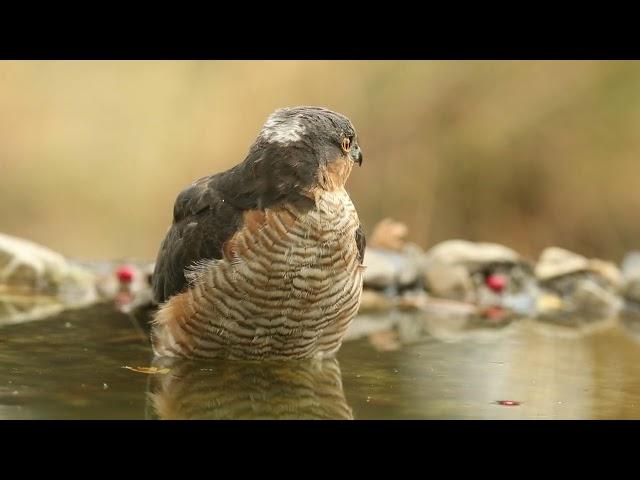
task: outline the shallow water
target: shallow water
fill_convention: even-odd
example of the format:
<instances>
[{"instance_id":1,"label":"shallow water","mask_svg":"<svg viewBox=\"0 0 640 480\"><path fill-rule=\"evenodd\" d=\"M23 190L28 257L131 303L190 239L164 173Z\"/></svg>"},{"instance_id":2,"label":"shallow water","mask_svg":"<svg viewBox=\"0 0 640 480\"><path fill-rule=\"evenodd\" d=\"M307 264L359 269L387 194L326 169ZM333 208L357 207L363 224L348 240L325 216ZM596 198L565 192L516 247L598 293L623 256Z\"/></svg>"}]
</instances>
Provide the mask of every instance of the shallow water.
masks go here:
<instances>
[{"instance_id":1,"label":"shallow water","mask_svg":"<svg viewBox=\"0 0 640 480\"><path fill-rule=\"evenodd\" d=\"M640 418L640 334L640 319L630 316L620 319L546 321L470 319L409 313L357 317L336 360L321 362L274 363L202 362L152 362L149 344L129 316L106 304L89 309L67 312L45 320L0 327L0 419L146 419L169 418L335 418L380 419L572 419ZM140 366L156 368L153 374L136 371Z\"/></svg>"}]
</instances>

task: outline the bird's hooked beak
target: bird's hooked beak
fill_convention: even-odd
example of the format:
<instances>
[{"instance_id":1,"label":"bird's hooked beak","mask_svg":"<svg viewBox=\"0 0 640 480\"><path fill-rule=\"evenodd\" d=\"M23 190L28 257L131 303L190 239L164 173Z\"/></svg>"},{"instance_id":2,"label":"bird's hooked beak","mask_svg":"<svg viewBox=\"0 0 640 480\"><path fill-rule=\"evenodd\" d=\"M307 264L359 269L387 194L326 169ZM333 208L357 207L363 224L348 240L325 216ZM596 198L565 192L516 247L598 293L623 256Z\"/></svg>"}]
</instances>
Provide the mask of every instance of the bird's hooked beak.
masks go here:
<instances>
[{"instance_id":1,"label":"bird's hooked beak","mask_svg":"<svg viewBox=\"0 0 640 480\"><path fill-rule=\"evenodd\" d=\"M360 166L362 165L363 157L360 147L356 144L351 149L349 153L351 157L352 160Z\"/></svg>"}]
</instances>

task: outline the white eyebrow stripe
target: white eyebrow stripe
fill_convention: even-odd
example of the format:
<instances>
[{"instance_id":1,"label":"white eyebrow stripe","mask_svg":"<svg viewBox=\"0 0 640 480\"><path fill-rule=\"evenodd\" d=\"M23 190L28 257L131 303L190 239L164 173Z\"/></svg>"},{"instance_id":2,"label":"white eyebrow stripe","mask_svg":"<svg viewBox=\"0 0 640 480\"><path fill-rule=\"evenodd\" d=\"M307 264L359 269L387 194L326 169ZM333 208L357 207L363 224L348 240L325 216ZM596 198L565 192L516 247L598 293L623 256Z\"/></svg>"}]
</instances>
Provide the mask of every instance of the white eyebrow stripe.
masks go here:
<instances>
[{"instance_id":1,"label":"white eyebrow stripe","mask_svg":"<svg viewBox=\"0 0 640 480\"><path fill-rule=\"evenodd\" d=\"M305 126L302 124L298 118L283 116L281 112L275 112L266 121L259 135L268 142L274 142L283 144L287 144L292 142L299 141L306 130Z\"/></svg>"}]
</instances>

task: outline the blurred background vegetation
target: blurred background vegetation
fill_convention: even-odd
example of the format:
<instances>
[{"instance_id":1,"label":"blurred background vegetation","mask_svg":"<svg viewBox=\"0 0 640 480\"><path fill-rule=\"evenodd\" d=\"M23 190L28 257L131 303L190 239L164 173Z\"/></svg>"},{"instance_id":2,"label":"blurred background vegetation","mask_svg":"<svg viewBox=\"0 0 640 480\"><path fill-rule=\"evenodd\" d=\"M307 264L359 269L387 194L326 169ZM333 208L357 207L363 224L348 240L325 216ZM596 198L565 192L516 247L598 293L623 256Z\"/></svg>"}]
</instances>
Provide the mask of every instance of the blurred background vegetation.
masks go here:
<instances>
[{"instance_id":1,"label":"blurred background vegetation","mask_svg":"<svg viewBox=\"0 0 640 480\"><path fill-rule=\"evenodd\" d=\"M449 238L502 242L534 259L545 246L558 245L585 254L619 261L626 250L640 248L638 155L640 151L640 63L614 61L294 61L33 61L0 63L0 231L34 240L75 259L133 257L152 260L171 219L173 199L192 180L240 163L266 117L278 107L304 104L325 106L348 115L356 125L365 157L363 168L353 171L348 188L368 233L379 218L389 216L409 224L411 239L425 247Z\"/></svg>"}]
</instances>

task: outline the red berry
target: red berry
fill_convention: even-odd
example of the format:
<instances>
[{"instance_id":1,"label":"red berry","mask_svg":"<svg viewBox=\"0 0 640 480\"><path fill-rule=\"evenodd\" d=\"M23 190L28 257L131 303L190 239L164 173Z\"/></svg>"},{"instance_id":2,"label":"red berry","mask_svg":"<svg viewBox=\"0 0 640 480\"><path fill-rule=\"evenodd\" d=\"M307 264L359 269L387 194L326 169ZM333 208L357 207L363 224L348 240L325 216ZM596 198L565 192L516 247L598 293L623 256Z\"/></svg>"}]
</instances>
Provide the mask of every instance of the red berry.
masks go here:
<instances>
[{"instance_id":1,"label":"red berry","mask_svg":"<svg viewBox=\"0 0 640 480\"><path fill-rule=\"evenodd\" d=\"M505 288L507 284L508 280L505 275L496 274L492 274L487 276L485 281L487 286L492 290L496 292L502 292Z\"/></svg>"},{"instance_id":2,"label":"red berry","mask_svg":"<svg viewBox=\"0 0 640 480\"><path fill-rule=\"evenodd\" d=\"M126 284L131 283L134 277L134 270L132 266L126 265L121 265L117 270L116 274L119 281Z\"/></svg>"},{"instance_id":3,"label":"red berry","mask_svg":"<svg viewBox=\"0 0 640 480\"><path fill-rule=\"evenodd\" d=\"M507 311L506 311L500 307L489 307L484 311L484 315L487 319L492 320L499 320L506 316L507 315Z\"/></svg>"}]
</instances>

